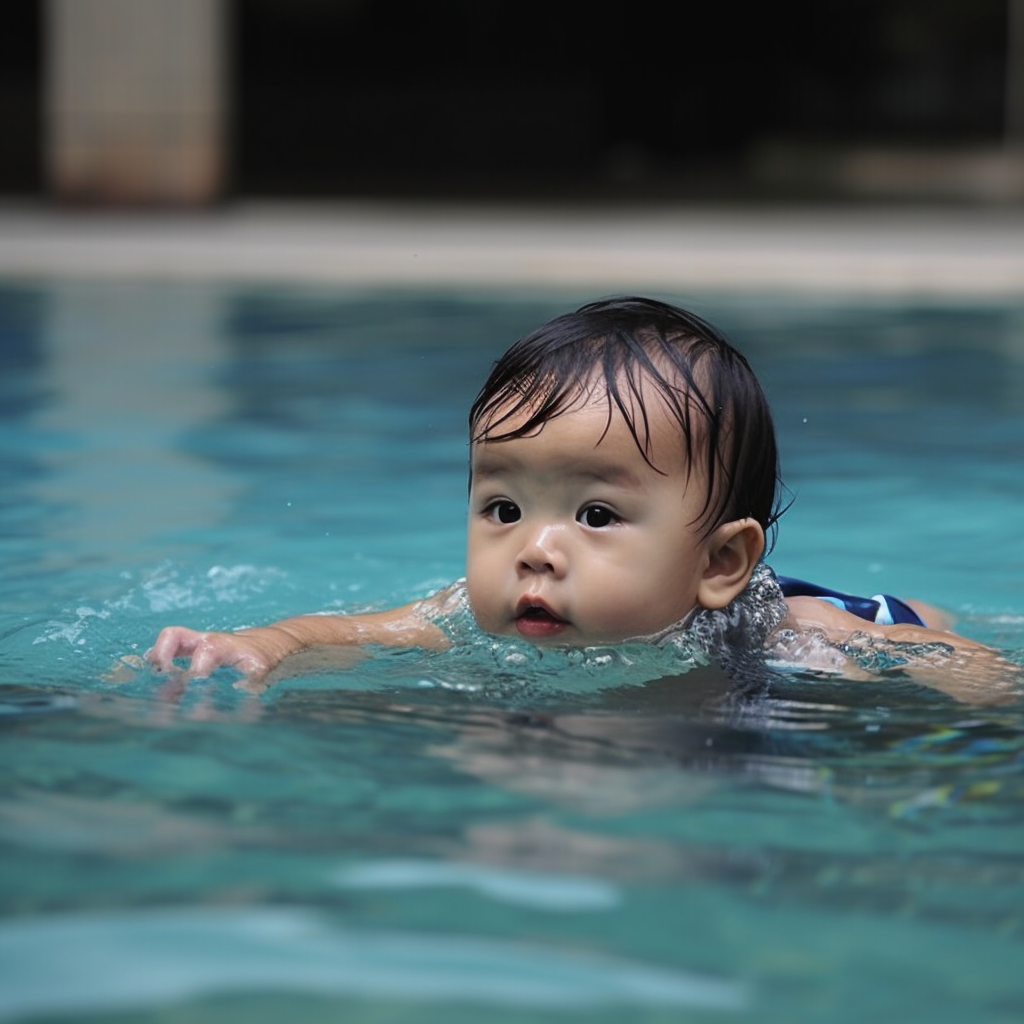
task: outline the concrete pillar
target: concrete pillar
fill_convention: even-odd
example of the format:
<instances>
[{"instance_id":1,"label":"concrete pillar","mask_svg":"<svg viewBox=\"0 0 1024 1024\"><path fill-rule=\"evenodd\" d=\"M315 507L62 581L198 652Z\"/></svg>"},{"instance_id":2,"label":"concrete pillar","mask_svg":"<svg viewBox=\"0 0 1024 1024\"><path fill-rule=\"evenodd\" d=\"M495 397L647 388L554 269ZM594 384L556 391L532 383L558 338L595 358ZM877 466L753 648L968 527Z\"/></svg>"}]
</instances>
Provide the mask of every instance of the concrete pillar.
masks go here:
<instances>
[{"instance_id":1,"label":"concrete pillar","mask_svg":"<svg viewBox=\"0 0 1024 1024\"><path fill-rule=\"evenodd\" d=\"M45 160L51 196L61 201L114 206L190 206L206 204L220 197L225 185L227 166L228 82L227 0L47 0L45 39Z\"/></svg>"}]
</instances>

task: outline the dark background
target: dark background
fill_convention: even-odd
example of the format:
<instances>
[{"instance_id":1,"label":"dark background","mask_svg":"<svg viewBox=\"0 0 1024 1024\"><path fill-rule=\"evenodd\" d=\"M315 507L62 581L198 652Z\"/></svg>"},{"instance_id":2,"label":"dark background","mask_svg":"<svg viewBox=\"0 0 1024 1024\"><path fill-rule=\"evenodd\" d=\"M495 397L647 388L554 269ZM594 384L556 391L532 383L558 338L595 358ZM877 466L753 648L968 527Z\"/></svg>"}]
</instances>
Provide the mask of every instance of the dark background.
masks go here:
<instances>
[{"instance_id":1,"label":"dark background","mask_svg":"<svg viewBox=\"0 0 1024 1024\"><path fill-rule=\"evenodd\" d=\"M805 176L764 173L774 154L798 172L801 154L896 146L928 151L1001 146L1005 131L1008 1L994 0L862 0L841 5L809 0L776 4L718 4L612 0L602 3L543 3L536 0L236 0L230 9L232 49L231 194L236 196L577 197L659 198L809 193ZM0 195L33 197L43 193L43 6L40 0L4 0L0 50ZM822 179L819 191L837 187Z\"/></svg>"}]
</instances>

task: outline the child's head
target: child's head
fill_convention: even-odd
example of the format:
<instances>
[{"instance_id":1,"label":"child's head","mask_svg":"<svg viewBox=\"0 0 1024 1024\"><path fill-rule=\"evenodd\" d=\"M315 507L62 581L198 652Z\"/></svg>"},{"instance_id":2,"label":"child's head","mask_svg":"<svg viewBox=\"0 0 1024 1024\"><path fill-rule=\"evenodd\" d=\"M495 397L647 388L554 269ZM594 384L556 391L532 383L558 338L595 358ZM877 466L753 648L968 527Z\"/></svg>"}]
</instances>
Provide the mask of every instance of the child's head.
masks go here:
<instances>
[{"instance_id":1,"label":"child's head","mask_svg":"<svg viewBox=\"0 0 1024 1024\"><path fill-rule=\"evenodd\" d=\"M652 633L680 619L696 606L723 607L743 589L778 518L778 458L772 419L764 393L746 360L710 324L683 310L653 300L626 298L593 303L553 320L513 345L497 363L471 409L472 479L467 579L471 604L482 627L496 633L522 633L534 639L577 644L610 642Z\"/></svg>"}]
</instances>

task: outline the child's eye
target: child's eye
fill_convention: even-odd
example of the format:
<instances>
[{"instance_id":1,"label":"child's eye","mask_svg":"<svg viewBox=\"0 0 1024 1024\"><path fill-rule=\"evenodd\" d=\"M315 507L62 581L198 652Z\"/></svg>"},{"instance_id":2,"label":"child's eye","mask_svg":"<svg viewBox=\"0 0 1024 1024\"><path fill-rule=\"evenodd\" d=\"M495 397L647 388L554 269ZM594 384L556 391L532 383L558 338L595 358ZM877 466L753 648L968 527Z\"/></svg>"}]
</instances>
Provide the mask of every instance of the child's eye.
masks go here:
<instances>
[{"instance_id":1,"label":"child's eye","mask_svg":"<svg viewBox=\"0 0 1024 1024\"><path fill-rule=\"evenodd\" d=\"M587 527L598 529L613 525L619 521L619 517L610 509L602 505L588 505L581 510L577 517L578 521Z\"/></svg>"},{"instance_id":2,"label":"child's eye","mask_svg":"<svg viewBox=\"0 0 1024 1024\"><path fill-rule=\"evenodd\" d=\"M503 499L492 502L485 510L485 514L494 521L504 524L509 524L517 522L521 517L521 512L518 506L514 502Z\"/></svg>"}]
</instances>

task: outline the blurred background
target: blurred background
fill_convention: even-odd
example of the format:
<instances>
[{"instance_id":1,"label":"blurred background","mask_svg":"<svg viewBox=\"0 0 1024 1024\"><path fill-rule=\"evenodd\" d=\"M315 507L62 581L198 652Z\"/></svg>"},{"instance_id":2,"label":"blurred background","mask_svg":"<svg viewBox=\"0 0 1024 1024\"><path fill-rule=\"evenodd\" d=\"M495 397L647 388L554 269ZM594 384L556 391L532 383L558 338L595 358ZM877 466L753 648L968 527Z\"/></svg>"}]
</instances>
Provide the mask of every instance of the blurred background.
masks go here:
<instances>
[{"instance_id":1,"label":"blurred background","mask_svg":"<svg viewBox=\"0 0 1024 1024\"><path fill-rule=\"evenodd\" d=\"M773 5L668 4L647 0L605 2L338 0L6 0L0 43L0 199L111 207L205 206L240 199L294 197L586 202L862 200L1024 204L1024 0L859 0L841 5L799 0Z\"/></svg>"}]
</instances>

